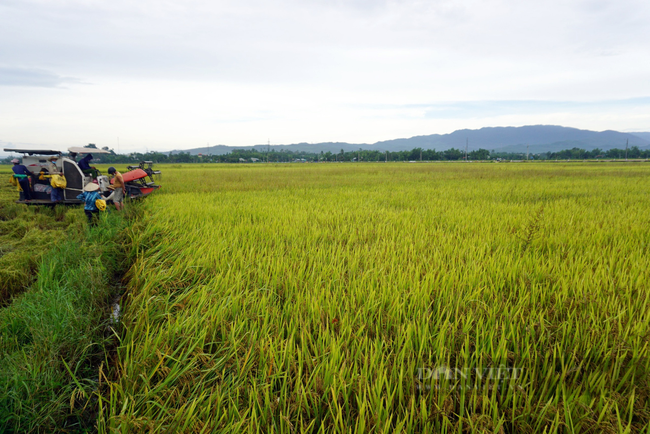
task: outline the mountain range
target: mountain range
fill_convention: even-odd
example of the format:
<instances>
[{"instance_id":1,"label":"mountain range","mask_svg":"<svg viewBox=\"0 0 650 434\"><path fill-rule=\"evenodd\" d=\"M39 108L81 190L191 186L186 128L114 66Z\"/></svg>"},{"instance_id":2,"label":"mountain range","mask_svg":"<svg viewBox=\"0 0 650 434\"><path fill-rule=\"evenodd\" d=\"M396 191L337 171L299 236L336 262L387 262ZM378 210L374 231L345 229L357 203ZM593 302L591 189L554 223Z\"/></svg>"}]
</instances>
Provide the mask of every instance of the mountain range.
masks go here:
<instances>
[{"instance_id":1,"label":"mountain range","mask_svg":"<svg viewBox=\"0 0 650 434\"><path fill-rule=\"evenodd\" d=\"M626 144L643 148L650 146L650 132L626 133L609 130L600 132L552 125L536 125L517 127L487 127L474 130L466 129L458 130L448 134L436 134L381 141L371 144L356 144L344 142L304 143L281 145L230 146L220 145L172 151L172 153L188 152L192 154L221 155L237 150L279 151L284 150L312 152L332 152L364 150L391 151L411 150L415 148L432 149L440 151L452 148L474 150L481 148L496 152L528 152L532 153L553 152L576 147L587 150L599 149L606 150L613 148L625 149Z\"/></svg>"}]
</instances>

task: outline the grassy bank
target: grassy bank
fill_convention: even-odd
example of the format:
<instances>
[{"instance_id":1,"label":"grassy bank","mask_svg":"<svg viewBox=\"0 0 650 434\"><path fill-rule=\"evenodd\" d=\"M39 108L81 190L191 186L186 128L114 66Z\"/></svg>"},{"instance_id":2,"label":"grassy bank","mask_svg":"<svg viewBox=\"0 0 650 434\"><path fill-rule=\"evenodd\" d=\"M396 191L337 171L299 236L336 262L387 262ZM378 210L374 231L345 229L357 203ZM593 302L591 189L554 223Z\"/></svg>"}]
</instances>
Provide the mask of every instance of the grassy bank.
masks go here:
<instances>
[{"instance_id":1,"label":"grassy bank","mask_svg":"<svg viewBox=\"0 0 650 434\"><path fill-rule=\"evenodd\" d=\"M105 362L105 348L111 346L114 335L110 327L110 305L118 290L115 279L124 272L125 231L129 224L129 215L110 214L103 216L98 228L86 228L82 208L50 210L15 205L3 198L1 210L9 210L1 227L11 229L5 231L2 246L15 244L17 254L4 254L1 258L5 270L12 269L21 274L17 285L11 286L4 307L0 309L0 432L89 432L95 429L98 406L97 393L100 389L99 369ZM33 245L39 247L36 255Z\"/></svg>"}]
</instances>

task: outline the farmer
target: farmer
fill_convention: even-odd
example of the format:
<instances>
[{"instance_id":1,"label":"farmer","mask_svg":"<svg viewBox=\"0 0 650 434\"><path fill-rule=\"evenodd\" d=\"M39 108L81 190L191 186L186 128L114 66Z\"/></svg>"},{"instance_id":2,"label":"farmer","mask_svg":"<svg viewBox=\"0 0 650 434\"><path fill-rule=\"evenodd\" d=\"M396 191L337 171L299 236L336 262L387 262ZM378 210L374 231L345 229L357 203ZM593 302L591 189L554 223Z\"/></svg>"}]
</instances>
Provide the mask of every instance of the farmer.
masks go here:
<instances>
[{"instance_id":1,"label":"farmer","mask_svg":"<svg viewBox=\"0 0 650 434\"><path fill-rule=\"evenodd\" d=\"M55 187L54 183L52 181L52 177L55 175L62 175L58 168L56 167L56 163L59 157L56 156L49 157L48 170L50 176L50 180L52 188L51 195L51 201L56 203L63 200L63 189L59 187Z\"/></svg>"},{"instance_id":2,"label":"farmer","mask_svg":"<svg viewBox=\"0 0 650 434\"><path fill-rule=\"evenodd\" d=\"M19 184L23 191L24 197L25 202L29 202L32 200L30 182L28 176L34 176L34 174L21 164L17 158L12 160L13 165L12 169L18 180Z\"/></svg>"},{"instance_id":3,"label":"farmer","mask_svg":"<svg viewBox=\"0 0 650 434\"><path fill-rule=\"evenodd\" d=\"M60 174L60 172L56 165L56 163L58 160L58 156L53 156L48 159L49 161L47 167L48 171L50 175L59 174Z\"/></svg>"},{"instance_id":4,"label":"farmer","mask_svg":"<svg viewBox=\"0 0 650 434\"><path fill-rule=\"evenodd\" d=\"M86 174L90 175L93 179L97 178L98 174L98 172L96 168L90 166L90 162L93 158L92 154L89 153L84 157L77 163L79 167L85 175Z\"/></svg>"},{"instance_id":5,"label":"farmer","mask_svg":"<svg viewBox=\"0 0 650 434\"><path fill-rule=\"evenodd\" d=\"M123 198L126 193L126 190L124 180L122 174L113 167L109 167L108 172L110 175L114 175L113 178L113 184L108 187L113 191L105 200L112 200L115 205L117 211L122 210L124 206L123 203Z\"/></svg>"},{"instance_id":6,"label":"farmer","mask_svg":"<svg viewBox=\"0 0 650 434\"><path fill-rule=\"evenodd\" d=\"M99 188L98 184L92 183L88 183L84 188L84 192L77 196L77 199L85 202L84 211L88 219L88 221L91 226L95 226L97 223L96 217L92 217L98 215L99 211L96 204L96 199L103 199L99 192L98 193Z\"/></svg>"}]
</instances>

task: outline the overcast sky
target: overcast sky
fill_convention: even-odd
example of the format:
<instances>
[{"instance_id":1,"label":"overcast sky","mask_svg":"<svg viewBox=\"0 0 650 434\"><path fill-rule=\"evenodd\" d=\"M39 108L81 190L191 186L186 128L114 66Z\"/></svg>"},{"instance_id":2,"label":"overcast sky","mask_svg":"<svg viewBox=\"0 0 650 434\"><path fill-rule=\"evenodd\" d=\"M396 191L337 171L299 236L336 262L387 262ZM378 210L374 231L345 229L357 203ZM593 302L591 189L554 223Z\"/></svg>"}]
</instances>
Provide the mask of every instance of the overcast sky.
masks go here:
<instances>
[{"instance_id":1,"label":"overcast sky","mask_svg":"<svg viewBox=\"0 0 650 434\"><path fill-rule=\"evenodd\" d=\"M209 144L241 145L336 141L367 143L395 138L449 132L463 128L552 124L595 130L650 131L650 2L646 0L463 0L447 1L397 0L254 0L60 1L0 0L0 144L19 146L30 144L62 149L92 143L110 147L120 151L185 149Z\"/></svg>"}]
</instances>

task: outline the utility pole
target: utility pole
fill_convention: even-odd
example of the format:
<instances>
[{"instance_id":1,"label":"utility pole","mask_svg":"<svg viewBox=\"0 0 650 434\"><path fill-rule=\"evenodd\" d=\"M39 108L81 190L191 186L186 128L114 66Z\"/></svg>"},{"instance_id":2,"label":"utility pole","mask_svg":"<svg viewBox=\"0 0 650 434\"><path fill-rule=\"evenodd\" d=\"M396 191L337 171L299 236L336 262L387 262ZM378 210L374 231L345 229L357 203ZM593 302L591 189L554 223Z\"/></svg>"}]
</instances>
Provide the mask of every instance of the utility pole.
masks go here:
<instances>
[{"instance_id":1,"label":"utility pole","mask_svg":"<svg viewBox=\"0 0 650 434\"><path fill-rule=\"evenodd\" d=\"M468 160L467 155L468 157L468 138L466 138L466 146L465 159L466 163Z\"/></svg>"},{"instance_id":2,"label":"utility pole","mask_svg":"<svg viewBox=\"0 0 650 434\"><path fill-rule=\"evenodd\" d=\"M386 151L385 154L386 158L385 162L387 163L388 159L388 151Z\"/></svg>"},{"instance_id":3,"label":"utility pole","mask_svg":"<svg viewBox=\"0 0 650 434\"><path fill-rule=\"evenodd\" d=\"M119 137L117 137L117 144L118 152L117 151L118 155L120 152L120 148Z\"/></svg>"},{"instance_id":4,"label":"utility pole","mask_svg":"<svg viewBox=\"0 0 650 434\"><path fill-rule=\"evenodd\" d=\"M267 163L269 163L270 146L270 139L267 139Z\"/></svg>"},{"instance_id":5,"label":"utility pole","mask_svg":"<svg viewBox=\"0 0 650 434\"><path fill-rule=\"evenodd\" d=\"M527 157L526 159L528 162L529 158L529 144L527 144Z\"/></svg>"},{"instance_id":6,"label":"utility pole","mask_svg":"<svg viewBox=\"0 0 650 434\"><path fill-rule=\"evenodd\" d=\"M626 162L628 159L628 149L629 139L627 139L626 142Z\"/></svg>"},{"instance_id":7,"label":"utility pole","mask_svg":"<svg viewBox=\"0 0 650 434\"><path fill-rule=\"evenodd\" d=\"M422 148L420 151L420 163L422 160Z\"/></svg>"}]
</instances>

